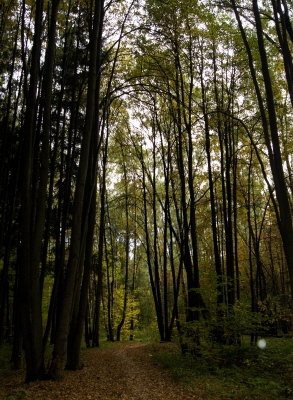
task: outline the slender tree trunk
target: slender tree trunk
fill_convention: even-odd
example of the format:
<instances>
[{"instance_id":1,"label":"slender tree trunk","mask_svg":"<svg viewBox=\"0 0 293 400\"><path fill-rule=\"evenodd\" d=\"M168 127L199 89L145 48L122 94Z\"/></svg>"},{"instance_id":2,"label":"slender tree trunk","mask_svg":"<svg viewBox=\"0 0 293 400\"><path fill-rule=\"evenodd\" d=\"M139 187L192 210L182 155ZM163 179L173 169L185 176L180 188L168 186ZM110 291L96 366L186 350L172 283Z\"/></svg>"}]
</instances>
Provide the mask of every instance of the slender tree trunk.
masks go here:
<instances>
[{"instance_id":1,"label":"slender tree trunk","mask_svg":"<svg viewBox=\"0 0 293 400\"><path fill-rule=\"evenodd\" d=\"M114 303L115 305L114 296L115 273L114 256L114 249L113 234L111 229L111 225L109 215L109 206L107 201L107 213L109 229L110 243L109 245L110 249L108 249L107 244L106 236L104 234L104 244L106 261L107 275L107 290L108 294L107 301L107 313L108 335L108 340L112 342L116 341L115 340L114 327ZM109 257L109 253L111 254Z\"/></svg>"},{"instance_id":2,"label":"slender tree trunk","mask_svg":"<svg viewBox=\"0 0 293 400\"><path fill-rule=\"evenodd\" d=\"M41 244L42 236L36 238L35 233L41 232L41 222L37 224L38 231L34 231L33 217L34 213L32 196L33 176L34 133L37 109L37 87L39 79L39 70L41 41L43 1L38 1L36 5L35 26L34 42L33 43L29 90L27 100L25 119L22 131L23 140L22 145L23 151L21 175L21 248L21 261L20 276L22 284L22 289L21 294L23 342L25 351L26 363L26 382L37 380L44 376L44 364L42 344L42 326L41 303L41 296L39 284L39 268L40 252L37 254ZM43 208L43 203L39 205Z\"/></svg>"},{"instance_id":3,"label":"slender tree trunk","mask_svg":"<svg viewBox=\"0 0 293 400\"><path fill-rule=\"evenodd\" d=\"M164 340L164 334L163 319L161 305L160 301L158 298L158 290L157 286L159 283L153 270L154 265L156 261L152 259L152 255L150 237L148 221L148 200L147 196L146 173L146 167L143 158L142 151L139 156L142 167L142 175L143 197L143 204L144 214L143 212L144 220L145 242L145 246L147 258L147 262L150 279L151 287L155 306L157 321L158 328L161 340ZM155 196L155 193L152 194Z\"/></svg>"},{"instance_id":4,"label":"slender tree trunk","mask_svg":"<svg viewBox=\"0 0 293 400\"><path fill-rule=\"evenodd\" d=\"M120 342L121 330L125 322L129 292L129 275L130 243L130 239L129 216L129 206L130 208L129 197L128 180L125 161L123 161L123 171L125 186L125 214L126 218L125 247L125 274L124 295L123 308L122 313L122 317L117 327L117 332L116 336L118 342L119 340ZM122 154L123 160L125 156L123 153L123 144L121 147Z\"/></svg>"},{"instance_id":5,"label":"slender tree trunk","mask_svg":"<svg viewBox=\"0 0 293 400\"><path fill-rule=\"evenodd\" d=\"M95 307L93 329L93 333L92 346L97 348L100 344L99 335L100 324L101 318L101 304L103 285L103 279L104 275L103 270L104 243L105 231L105 211L106 189L106 155L105 153L103 159L103 163L102 180L100 190L100 212L99 223L98 246L97 271L97 275L98 281L96 290Z\"/></svg>"},{"instance_id":6,"label":"slender tree trunk","mask_svg":"<svg viewBox=\"0 0 293 400\"><path fill-rule=\"evenodd\" d=\"M20 268L19 255L17 258L15 275L14 288L15 291L13 301L13 327L14 325L13 334L13 338L11 359L10 361L12 365L13 369L20 369L21 367L22 356L23 344L21 324L21 306L20 302L21 302L20 296L21 292L20 277ZM18 251L19 253L19 248Z\"/></svg>"},{"instance_id":7,"label":"slender tree trunk","mask_svg":"<svg viewBox=\"0 0 293 400\"><path fill-rule=\"evenodd\" d=\"M253 62L252 52L243 27L235 1L231 0L232 7L235 14L248 57L249 66L252 79L256 93L260 111L262 124L272 172L278 204L274 203L279 228L282 239L290 280L291 294L293 291L293 237L292 218L287 188L284 175L278 131L273 92L268 63L267 56L264 44L263 34L261 20L257 0L253 0L253 9L256 25L258 45L262 67L262 72L265 88L265 94L267 105L267 113L266 113L262 94L259 85Z\"/></svg>"},{"instance_id":8,"label":"slender tree trunk","mask_svg":"<svg viewBox=\"0 0 293 400\"><path fill-rule=\"evenodd\" d=\"M200 74L201 83L202 105L204 117L205 129L205 143L207 159L208 175L210 199L212 232L214 256L214 265L217 278L217 328L212 333L216 340L220 343L224 341L224 335L223 320L224 316L223 309L224 300L223 289L223 273L218 240L218 232L216 208L216 204L214 188L214 184L212 170L211 147L210 132L206 96L203 75L203 58L202 56Z\"/></svg>"},{"instance_id":9,"label":"slender tree trunk","mask_svg":"<svg viewBox=\"0 0 293 400\"><path fill-rule=\"evenodd\" d=\"M290 279L291 287L291 291L293 294L293 235L292 216L288 192L283 169L283 162L281 152L275 107L273 90L270 75L268 62L264 42L260 15L257 1L253 0L253 9L255 18L258 43L262 66L262 72L266 93L266 99L268 110L269 125L273 150L273 154L270 154L270 162L275 185L276 195L278 201L280 216L280 225L279 227L283 243Z\"/></svg>"}]
</instances>

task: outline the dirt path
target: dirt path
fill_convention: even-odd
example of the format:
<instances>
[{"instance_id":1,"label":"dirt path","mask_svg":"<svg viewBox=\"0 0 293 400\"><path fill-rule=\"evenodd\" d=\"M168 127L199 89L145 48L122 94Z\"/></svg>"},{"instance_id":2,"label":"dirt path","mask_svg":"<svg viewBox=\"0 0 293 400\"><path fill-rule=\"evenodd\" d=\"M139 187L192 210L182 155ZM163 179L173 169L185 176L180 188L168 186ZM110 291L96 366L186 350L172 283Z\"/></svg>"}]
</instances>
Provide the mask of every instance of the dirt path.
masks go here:
<instances>
[{"instance_id":1,"label":"dirt path","mask_svg":"<svg viewBox=\"0 0 293 400\"><path fill-rule=\"evenodd\" d=\"M27 385L23 384L24 377L22 372L11 372L4 374L0 372L0 399L4 399L10 395L12 399L39 400L55 400L59 399L82 400L97 400L124 399L131 400L180 399L201 399L200 395L173 380L169 371L165 369L154 361L153 353L165 345L147 345L140 343L134 343L113 348L103 349L90 349L85 352L85 369L76 372L65 371L64 379L60 382L41 381Z\"/></svg>"}]
</instances>

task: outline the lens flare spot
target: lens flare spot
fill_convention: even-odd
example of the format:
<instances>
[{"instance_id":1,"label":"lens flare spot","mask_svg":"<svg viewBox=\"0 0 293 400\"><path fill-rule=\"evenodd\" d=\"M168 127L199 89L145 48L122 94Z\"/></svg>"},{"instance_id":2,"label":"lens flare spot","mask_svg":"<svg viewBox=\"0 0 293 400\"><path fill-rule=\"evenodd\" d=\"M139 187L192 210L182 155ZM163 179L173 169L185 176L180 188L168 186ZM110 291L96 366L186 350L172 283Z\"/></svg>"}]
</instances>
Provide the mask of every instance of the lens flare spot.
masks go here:
<instances>
[{"instance_id":1,"label":"lens flare spot","mask_svg":"<svg viewBox=\"0 0 293 400\"><path fill-rule=\"evenodd\" d=\"M266 340L262 339L260 339L259 341L258 339L257 346L261 349L265 349L266 347Z\"/></svg>"}]
</instances>

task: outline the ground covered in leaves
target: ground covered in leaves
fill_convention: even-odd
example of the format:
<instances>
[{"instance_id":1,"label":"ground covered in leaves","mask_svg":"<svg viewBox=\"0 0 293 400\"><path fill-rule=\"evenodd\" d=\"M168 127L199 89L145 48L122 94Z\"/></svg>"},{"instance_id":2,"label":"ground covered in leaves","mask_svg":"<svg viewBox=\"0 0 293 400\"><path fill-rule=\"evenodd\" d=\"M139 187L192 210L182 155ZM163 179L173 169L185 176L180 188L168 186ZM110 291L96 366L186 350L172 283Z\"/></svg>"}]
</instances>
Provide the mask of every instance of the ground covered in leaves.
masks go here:
<instances>
[{"instance_id":1,"label":"ground covered in leaves","mask_svg":"<svg viewBox=\"0 0 293 400\"><path fill-rule=\"evenodd\" d=\"M59 382L45 381L34 382L28 385L24 384L24 370L18 371L0 370L0 399L11 400L47 400L68 399L72 400L121 399L149 400L162 399L166 400L177 399L202 399L201 394L198 390L189 388L181 383L174 381L169 370L165 368L155 360L155 354L163 348L170 351L167 343L154 345L137 342L135 343L118 345L108 348L86 349L83 354L85 366L81 371L65 371L63 380Z\"/></svg>"}]
</instances>

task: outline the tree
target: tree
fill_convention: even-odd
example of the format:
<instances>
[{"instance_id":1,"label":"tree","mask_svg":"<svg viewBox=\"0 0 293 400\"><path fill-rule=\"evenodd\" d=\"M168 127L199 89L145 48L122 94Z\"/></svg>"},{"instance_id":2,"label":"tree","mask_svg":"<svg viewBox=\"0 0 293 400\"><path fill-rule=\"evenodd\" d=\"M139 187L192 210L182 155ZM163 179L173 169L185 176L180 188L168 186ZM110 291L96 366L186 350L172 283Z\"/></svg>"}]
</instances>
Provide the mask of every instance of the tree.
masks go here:
<instances>
[{"instance_id":1,"label":"tree","mask_svg":"<svg viewBox=\"0 0 293 400\"><path fill-rule=\"evenodd\" d=\"M91 31L90 40L90 54L89 71L86 113L83 140L82 139L81 151L73 207L73 215L70 250L63 289L63 297L58 317L55 344L49 374L53 379L58 379L65 360L67 349L67 342L72 314L72 307L76 296L80 288L78 284L76 287L76 277L78 282L82 275L83 260L84 250L83 237L85 233L88 219L88 214L84 219L83 216L86 183L89 161L89 155L91 140L93 132L94 113L97 99L98 89L99 69L101 65L100 61L102 42L102 35L104 12L104 3L99 1L95 1L94 8L93 26Z\"/></svg>"},{"instance_id":2,"label":"tree","mask_svg":"<svg viewBox=\"0 0 293 400\"><path fill-rule=\"evenodd\" d=\"M276 196L278 203L277 207L275 211L278 216L278 223L282 239L290 276L291 288L291 292L293 289L293 254L291 245L293 238L292 217L289 196L284 173L280 140L279 139L279 132L275 106L274 101L274 92L264 38L264 33L262 25L259 7L257 1L253 1L253 12L259 52L265 91L261 92L259 81L253 63L253 57L250 44L247 39L247 36L243 27L236 3L232 0L231 4L236 17L245 47L247 52L249 65L252 79L257 97L267 149L269 155L270 165L275 186ZM264 107L266 102L267 111Z\"/></svg>"}]
</instances>

